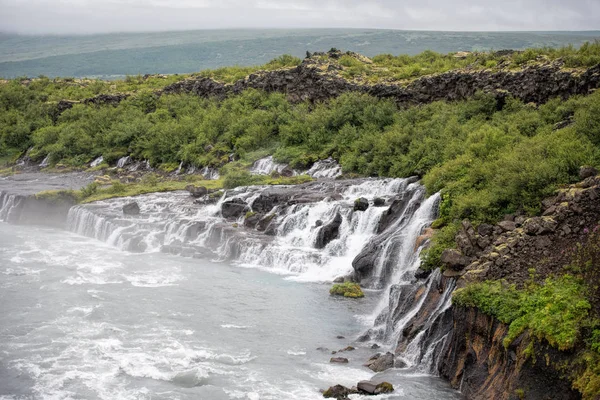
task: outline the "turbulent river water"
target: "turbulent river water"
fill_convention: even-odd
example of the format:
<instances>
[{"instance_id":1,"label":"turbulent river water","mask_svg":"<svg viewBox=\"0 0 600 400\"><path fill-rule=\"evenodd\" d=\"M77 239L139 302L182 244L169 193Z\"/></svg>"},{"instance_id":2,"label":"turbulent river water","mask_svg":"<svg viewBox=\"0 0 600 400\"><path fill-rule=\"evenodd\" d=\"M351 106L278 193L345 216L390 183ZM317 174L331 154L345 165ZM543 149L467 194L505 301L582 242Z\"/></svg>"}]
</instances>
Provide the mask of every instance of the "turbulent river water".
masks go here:
<instances>
[{"instance_id":1,"label":"turbulent river water","mask_svg":"<svg viewBox=\"0 0 600 400\"><path fill-rule=\"evenodd\" d=\"M376 351L354 341L372 326L387 289L366 290L367 297L359 301L333 297L328 294L329 285L314 279L316 268L350 262L359 250L355 240L369 241L370 225L345 215L350 223L340 229L343 245L332 243L331 254L317 258L310 249L286 262L308 264L285 273L271 265L277 258L269 259L252 244L240 247L237 262L211 257L185 257L158 251L157 242L174 244L191 225L189 201L182 193L138 197L143 212L150 215L143 224L138 221L136 231L146 238L142 251L131 252L132 224L110 213L128 200L115 200L71 210L67 230L0 223L0 399L322 399L320 390L339 383L350 387L364 379L389 380L396 388L396 392L378 398L399 399L461 399L443 380L423 373L415 363L411 368L391 369L377 375L361 365ZM261 245L271 255L278 248L301 248L309 227L281 223L275 242ZM352 344L358 349L342 353L351 363L344 365L330 364L331 352ZM318 202L304 211L311 221L332 212ZM406 190L405 182L387 182L385 187ZM300 208L281 217L297 221ZM327 206L339 211L345 199ZM358 189L349 187L347 197L355 197ZM236 193L243 198L253 197L253 193ZM217 218L207 214L205 224ZM163 230L163 235L151 233Z\"/></svg>"}]
</instances>

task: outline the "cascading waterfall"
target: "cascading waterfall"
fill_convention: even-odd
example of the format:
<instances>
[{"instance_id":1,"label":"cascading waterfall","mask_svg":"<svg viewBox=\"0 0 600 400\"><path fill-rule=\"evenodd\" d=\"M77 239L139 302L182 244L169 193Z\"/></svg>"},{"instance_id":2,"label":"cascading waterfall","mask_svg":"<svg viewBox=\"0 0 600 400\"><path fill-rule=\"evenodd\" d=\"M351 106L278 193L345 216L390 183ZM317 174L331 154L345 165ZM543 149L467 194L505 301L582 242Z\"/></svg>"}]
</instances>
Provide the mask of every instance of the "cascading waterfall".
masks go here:
<instances>
[{"instance_id":1,"label":"cascading waterfall","mask_svg":"<svg viewBox=\"0 0 600 400\"><path fill-rule=\"evenodd\" d=\"M449 328L440 322L448 313L453 282L442 289L442 275L435 271L424 281L418 281L414 275L420 264L420 248L414 248L417 239L436 217L439 194L425 198L425 189L412 179L368 179L354 182L334 181L321 181L305 191L312 193L322 191L317 200L290 200L273 206L268 213L275 227L270 234L243 227L245 212L227 221L221 214L222 204L236 199L243 201L249 210L263 196L270 196L268 187L240 188L226 192L216 204L194 204L187 192L149 194L127 199L113 199L71 208L68 217L68 229L79 234L95 238L128 251L147 252L160 251L192 257L208 257L214 260L230 260L242 266L259 268L288 275L292 279L301 281L326 282L353 274L352 261L371 244L378 244L369 278L362 281L369 287L381 290L382 297L371 318L372 327L362 340L374 341L399 355L407 365L423 372L434 373L439 351L445 344ZM316 243L322 230L340 215L341 219L336 237L317 249ZM122 206L133 199L140 205L140 216L124 216ZM354 211L357 198L366 198L370 205L365 211ZM393 208L396 216L382 229L380 222ZM415 317L426 315L416 329ZM277 190L298 190L291 187ZM380 206L374 206L376 198Z\"/></svg>"},{"instance_id":2,"label":"cascading waterfall","mask_svg":"<svg viewBox=\"0 0 600 400\"><path fill-rule=\"evenodd\" d=\"M103 156L100 156L95 159L95 161L94 159L90 165L91 169L92 168L98 167L101 163L102 164L104 160Z\"/></svg>"},{"instance_id":3,"label":"cascading waterfall","mask_svg":"<svg viewBox=\"0 0 600 400\"><path fill-rule=\"evenodd\" d=\"M274 172L280 173L286 168L285 164L276 163L273 159L273 156L270 156L260 159L255 162L250 170L251 173L257 175L269 175Z\"/></svg>"},{"instance_id":4,"label":"cascading waterfall","mask_svg":"<svg viewBox=\"0 0 600 400\"><path fill-rule=\"evenodd\" d=\"M50 158L50 154L48 154L42 161L39 165L40 168L45 168L49 166Z\"/></svg>"},{"instance_id":5,"label":"cascading waterfall","mask_svg":"<svg viewBox=\"0 0 600 400\"><path fill-rule=\"evenodd\" d=\"M21 196L10 194L0 191L0 221L11 222L18 219L18 214L20 213L22 198Z\"/></svg>"},{"instance_id":6,"label":"cascading waterfall","mask_svg":"<svg viewBox=\"0 0 600 400\"><path fill-rule=\"evenodd\" d=\"M314 163L312 167L304 173L314 178L334 178L340 176L342 173L342 168L333 158L329 158L324 160L320 160Z\"/></svg>"},{"instance_id":7,"label":"cascading waterfall","mask_svg":"<svg viewBox=\"0 0 600 400\"><path fill-rule=\"evenodd\" d=\"M117 168L124 168L130 161L130 156L126 156L121 158L120 158L117 163Z\"/></svg>"}]
</instances>

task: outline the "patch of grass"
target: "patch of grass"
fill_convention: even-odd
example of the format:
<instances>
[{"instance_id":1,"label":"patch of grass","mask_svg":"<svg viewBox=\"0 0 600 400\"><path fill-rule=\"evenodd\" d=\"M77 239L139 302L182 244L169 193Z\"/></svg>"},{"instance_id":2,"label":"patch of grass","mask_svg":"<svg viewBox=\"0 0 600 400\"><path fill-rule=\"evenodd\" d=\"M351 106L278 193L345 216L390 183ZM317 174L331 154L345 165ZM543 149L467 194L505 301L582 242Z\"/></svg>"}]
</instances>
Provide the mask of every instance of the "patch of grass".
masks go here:
<instances>
[{"instance_id":1,"label":"patch of grass","mask_svg":"<svg viewBox=\"0 0 600 400\"><path fill-rule=\"evenodd\" d=\"M358 283L350 282L345 282L343 283L335 284L331 287L330 292L331 295L335 295L352 298L359 298L364 297L364 294Z\"/></svg>"}]
</instances>

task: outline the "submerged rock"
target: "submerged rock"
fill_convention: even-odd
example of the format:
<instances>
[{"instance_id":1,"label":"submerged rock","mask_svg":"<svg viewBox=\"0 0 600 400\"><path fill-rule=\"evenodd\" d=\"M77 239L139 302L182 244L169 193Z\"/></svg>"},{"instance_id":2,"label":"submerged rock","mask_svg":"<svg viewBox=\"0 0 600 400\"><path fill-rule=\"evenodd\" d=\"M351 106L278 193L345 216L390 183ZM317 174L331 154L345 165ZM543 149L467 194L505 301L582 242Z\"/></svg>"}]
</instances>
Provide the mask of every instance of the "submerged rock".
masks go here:
<instances>
[{"instance_id":1,"label":"submerged rock","mask_svg":"<svg viewBox=\"0 0 600 400\"><path fill-rule=\"evenodd\" d=\"M333 357L330 359L330 363L341 363L345 364L349 362L347 358L341 357Z\"/></svg>"},{"instance_id":2,"label":"submerged rock","mask_svg":"<svg viewBox=\"0 0 600 400\"><path fill-rule=\"evenodd\" d=\"M137 202L131 202L124 205L122 210L124 215L129 215L136 216L140 214L140 208Z\"/></svg>"}]
</instances>

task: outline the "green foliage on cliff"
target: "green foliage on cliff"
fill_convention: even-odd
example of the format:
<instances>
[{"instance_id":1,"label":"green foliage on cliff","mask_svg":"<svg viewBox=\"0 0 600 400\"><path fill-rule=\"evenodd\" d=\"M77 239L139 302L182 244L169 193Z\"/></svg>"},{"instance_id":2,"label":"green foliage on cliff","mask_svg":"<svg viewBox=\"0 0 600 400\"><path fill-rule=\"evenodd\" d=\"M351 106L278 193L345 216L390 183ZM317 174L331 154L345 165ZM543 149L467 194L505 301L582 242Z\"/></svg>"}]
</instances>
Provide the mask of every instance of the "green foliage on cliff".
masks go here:
<instances>
[{"instance_id":1,"label":"green foliage on cliff","mask_svg":"<svg viewBox=\"0 0 600 400\"><path fill-rule=\"evenodd\" d=\"M508 285L500 281L490 281L471 284L464 288L456 290L453 296L453 304L465 307L474 307L508 325L509 329L502 343L507 347L526 330L535 338L546 341L551 345L563 351L577 351L572 363L563 371L570 377L574 388L580 391L585 399L595 399L600 393L600 318L588 298L588 281L571 275L565 275L558 278L549 278L542 284L529 283L524 289L518 289L513 285Z\"/></svg>"},{"instance_id":2,"label":"green foliage on cliff","mask_svg":"<svg viewBox=\"0 0 600 400\"><path fill-rule=\"evenodd\" d=\"M331 287L330 292L331 295L335 295L352 298L360 298L364 297L364 293L358 284L353 282L346 282L342 283L335 284Z\"/></svg>"},{"instance_id":3,"label":"green foliage on cliff","mask_svg":"<svg viewBox=\"0 0 600 400\"><path fill-rule=\"evenodd\" d=\"M531 283L524 289L518 289L513 285L507 285L501 282L485 282L472 284L455 292L453 298L453 303L457 305L475 307L487 314L495 317L502 322L509 325L509 331L503 343L507 348L520 334L528 330L539 339L545 339L553 346L561 350L572 349L582 338L582 330L592 322L590 315L591 305L586 298L583 281L570 275L566 275L559 278L549 278L542 285Z\"/></svg>"}]
</instances>

